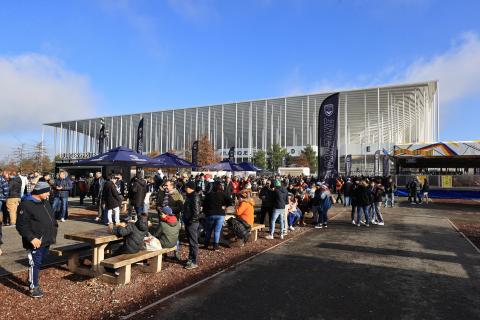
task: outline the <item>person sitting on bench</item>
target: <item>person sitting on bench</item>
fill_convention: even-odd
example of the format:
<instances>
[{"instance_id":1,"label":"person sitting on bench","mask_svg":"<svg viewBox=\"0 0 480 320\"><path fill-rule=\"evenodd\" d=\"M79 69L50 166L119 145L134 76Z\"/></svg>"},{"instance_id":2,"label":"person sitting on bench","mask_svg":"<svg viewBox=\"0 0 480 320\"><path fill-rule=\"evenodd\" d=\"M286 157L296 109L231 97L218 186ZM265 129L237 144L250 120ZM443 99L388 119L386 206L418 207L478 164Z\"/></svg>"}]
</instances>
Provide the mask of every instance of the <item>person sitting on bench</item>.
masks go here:
<instances>
[{"instance_id":1,"label":"person sitting on bench","mask_svg":"<svg viewBox=\"0 0 480 320\"><path fill-rule=\"evenodd\" d=\"M250 196L250 191L246 189L238 192L239 198L239 204L236 208L235 217L228 220L227 223L229 228L234 234L237 239L240 239L236 243L231 245L238 246L243 246L248 239L250 232L251 227L253 226L254 220L254 208L255 202Z\"/></svg>"},{"instance_id":2,"label":"person sitting on bench","mask_svg":"<svg viewBox=\"0 0 480 320\"><path fill-rule=\"evenodd\" d=\"M163 248L169 248L176 247L179 234L181 226L171 208L167 206L162 208L158 206L157 210L160 218L158 228L155 235L159 240Z\"/></svg>"}]
</instances>

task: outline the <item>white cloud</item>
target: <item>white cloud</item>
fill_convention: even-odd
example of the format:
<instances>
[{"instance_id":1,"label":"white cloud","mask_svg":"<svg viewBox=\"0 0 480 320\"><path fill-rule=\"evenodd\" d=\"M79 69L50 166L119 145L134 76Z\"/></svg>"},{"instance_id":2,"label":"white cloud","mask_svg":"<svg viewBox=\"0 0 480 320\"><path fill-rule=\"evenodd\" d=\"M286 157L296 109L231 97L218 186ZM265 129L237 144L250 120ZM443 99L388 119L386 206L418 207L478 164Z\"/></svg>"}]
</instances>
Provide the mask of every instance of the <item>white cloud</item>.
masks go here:
<instances>
[{"instance_id":1,"label":"white cloud","mask_svg":"<svg viewBox=\"0 0 480 320\"><path fill-rule=\"evenodd\" d=\"M68 70L58 61L45 55L33 54L25 54L17 56L9 57L0 55L0 112L1 116L0 127L0 134L3 145L7 145L17 143L29 134L40 137L41 124L55 121L90 117L95 115L94 109L96 98L90 86L88 78Z\"/></svg>"},{"instance_id":2,"label":"white cloud","mask_svg":"<svg viewBox=\"0 0 480 320\"><path fill-rule=\"evenodd\" d=\"M202 22L209 18L216 18L216 14L209 0L200 0L202 1L194 0L168 0L170 7L178 14L182 16L190 21L197 22Z\"/></svg>"},{"instance_id":3,"label":"white cloud","mask_svg":"<svg viewBox=\"0 0 480 320\"><path fill-rule=\"evenodd\" d=\"M480 41L478 35L474 33L468 33L463 35L458 42L454 43L448 51L429 59L423 58L415 62L408 67L406 72L400 79L410 82L414 81L439 80L440 94L441 103L447 105L453 101L460 98L466 98L471 96L480 94Z\"/></svg>"}]
</instances>

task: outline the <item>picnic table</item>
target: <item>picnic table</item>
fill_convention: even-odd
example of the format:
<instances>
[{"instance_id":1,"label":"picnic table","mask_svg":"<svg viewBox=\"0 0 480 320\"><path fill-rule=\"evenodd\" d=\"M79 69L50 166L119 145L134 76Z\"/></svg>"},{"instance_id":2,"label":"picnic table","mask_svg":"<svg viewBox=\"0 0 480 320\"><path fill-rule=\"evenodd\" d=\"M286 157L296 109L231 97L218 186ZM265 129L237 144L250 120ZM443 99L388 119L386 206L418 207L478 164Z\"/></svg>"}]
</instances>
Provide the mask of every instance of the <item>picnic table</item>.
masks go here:
<instances>
[{"instance_id":1,"label":"picnic table","mask_svg":"<svg viewBox=\"0 0 480 320\"><path fill-rule=\"evenodd\" d=\"M110 233L107 227L103 228L75 233L68 233L64 235L65 239L75 240L90 244L93 251L92 256L92 264L90 269L79 265L79 263L69 263L69 268L71 272L84 275L93 276L97 276L103 274L104 270L100 263L105 259L105 249L109 243L118 241L123 238Z\"/></svg>"}]
</instances>

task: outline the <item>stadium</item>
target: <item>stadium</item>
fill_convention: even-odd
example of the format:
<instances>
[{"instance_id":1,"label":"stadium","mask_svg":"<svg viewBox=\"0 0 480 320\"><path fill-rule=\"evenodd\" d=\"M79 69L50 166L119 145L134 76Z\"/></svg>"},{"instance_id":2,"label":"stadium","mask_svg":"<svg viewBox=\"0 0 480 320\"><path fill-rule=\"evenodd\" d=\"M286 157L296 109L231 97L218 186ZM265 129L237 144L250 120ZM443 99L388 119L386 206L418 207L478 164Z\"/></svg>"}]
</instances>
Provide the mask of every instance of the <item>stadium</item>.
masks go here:
<instances>
[{"instance_id":1,"label":"stadium","mask_svg":"<svg viewBox=\"0 0 480 320\"><path fill-rule=\"evenodd\" d=\"M106 140L106 149L118 146L135 147L138 122L144 118L144 151L148 153L156 151L161 153L173 150L181 154L190 149L193 142L204 135L208 136L216 151L226 157L230 148L235 147L235 161L250 161L255 151L260 149L267 150L275 143L287 149L291 156L299 156L305 146L310 145L317 149L318 110L323 100L333 92L326 92L201 106L146 112L73 120L44 124L48 128L47 133L53 135L55 157L61 162L71 163L98 153L98 140L102 123L108 133ZM340 91L338 129L339 168L343 168L343 160L346 154L352 154L352 172L369 173L373 172L374 154L377 150L393 151L393 145L439 141L439 94L437 80L417 83L399 84Z\"/></svg>"}]
</instances>

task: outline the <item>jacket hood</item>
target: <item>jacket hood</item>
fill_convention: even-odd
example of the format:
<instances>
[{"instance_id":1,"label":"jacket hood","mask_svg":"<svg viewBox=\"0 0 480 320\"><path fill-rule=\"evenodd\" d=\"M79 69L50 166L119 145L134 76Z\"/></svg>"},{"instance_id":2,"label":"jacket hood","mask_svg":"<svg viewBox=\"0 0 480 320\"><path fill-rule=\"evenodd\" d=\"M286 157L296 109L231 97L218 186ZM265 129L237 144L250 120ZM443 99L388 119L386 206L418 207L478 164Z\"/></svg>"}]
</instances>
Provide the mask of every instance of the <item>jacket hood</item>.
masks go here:
<instances>
[{"instance_id":1,"label":"jacket hood","mask_svg":"<svg viewBox=\"0 0 480 320\"><path fill-rule=\"evenodd\" d=\"M25 195L24 195L21 200L24 201L32 201L36 203L41 203L42 201L35 198L29 193Z\"/></svg>"},{"instance_id":2,"label":"jacket hood","mask_svg":"<svg viewBox=\"0 0 480 320\"><path fill-rule=\"evenodd\" d=\"M142 219L138 219L135 224L137 228L141 231L148 231L148 222L146 221L142 221Z\"/></svg>"},{"instance_id":3,"label":"jacket hood","mask_svg":"<svg viewBox=\"0 0 480 320\"><path fill-rule=\"evenodd\" d=\"M252 198L248 198L246 199L242 199L241 198L240 203L244 202L250 204L252 206L256 205L255 204L254 200Z\"/></svg>"}]
</instances>

